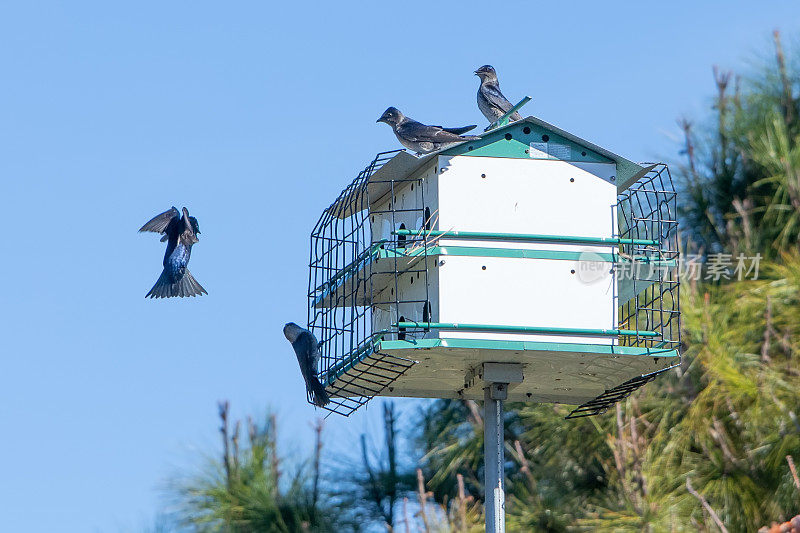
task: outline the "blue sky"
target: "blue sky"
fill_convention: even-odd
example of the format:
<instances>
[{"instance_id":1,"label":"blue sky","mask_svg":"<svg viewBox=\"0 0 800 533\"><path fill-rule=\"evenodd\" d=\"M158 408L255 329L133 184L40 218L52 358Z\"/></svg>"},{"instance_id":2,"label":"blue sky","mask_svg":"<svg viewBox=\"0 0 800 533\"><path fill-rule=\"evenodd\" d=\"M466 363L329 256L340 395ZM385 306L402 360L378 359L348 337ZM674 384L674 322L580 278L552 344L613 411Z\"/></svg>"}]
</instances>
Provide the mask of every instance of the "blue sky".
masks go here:
<instances>
[{"instance_id":1,"label":"blue sky","mask_svg":"<svg viewBox=\"0 0 800 533\"><path fill-rule=\"evenodd\" d=\"M38 2L0 3L0 221L3 225L0 375L0 531L131 531L150 523L163 504L163 479L218 446L216 400L229 398L235 416L277 411L285 448L291 455L311 448L313 408L306 404L296 361L280 330L285 321L305 321L308 235L322 210L377 152L398 147L388 127L374 121L391 104L418 120L452 125L485 124L475 104L475 68L489 62L498 69L503 90L514 102L527 93L534 99L524 110L632 159L652 160L676 155L676 116L704 114L713 90L711 65L740 69L758 51L769 50L770 31L778 26L790 42L800 27L800 11L794 2L699 2L505 3L502 9L470 2L269 3L265 2ZM210 295L190 300L146 301L143 297L159 275L163 249L156 236L135 233L146 220L173 205L188 207L203 231L189 267ZM378 413L375 409L348 419L333 417L326 422L331 447L347 448Z\"/></svg>"}]
</instances>

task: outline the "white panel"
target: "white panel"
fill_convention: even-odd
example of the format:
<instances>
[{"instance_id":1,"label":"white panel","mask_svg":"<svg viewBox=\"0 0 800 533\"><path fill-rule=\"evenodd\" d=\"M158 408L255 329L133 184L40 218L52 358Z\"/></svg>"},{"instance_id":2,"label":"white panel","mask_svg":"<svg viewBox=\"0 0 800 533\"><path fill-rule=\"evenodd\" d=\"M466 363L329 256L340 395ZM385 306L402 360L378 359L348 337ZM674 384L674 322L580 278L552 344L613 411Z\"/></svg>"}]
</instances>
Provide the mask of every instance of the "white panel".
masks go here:
<instances>
[{"instance_id":1,"label":"white panel","mask_svg":"<svg viewBox=\"0 0 800 533\"><path fill-rule=\"evenodd\" d=\"M446 256L439 267L440 299L440 322L561 328L588 328L615 329L617 325L613 283L608 278L605 282L585 283L578 274L575 262L562 260ZM576 337L499 333L474 333L455 331L442 331L440 337L459 338L520 340L573 343L616 344L616 338L600 337ZM597 263L598 268L610 268L610 263Z\"/></svg>"},{"instance_id":2,"label":"white panel","mask_svg":"<svg viewBox=\"0 0 800 533\"><path fill-rule=\"evenodd\" d=\"M594 175L599 177L608 182L614 182L616 179L616 164L581 162L571 162L570 164ZM616 197L613 201L616 202Z\"/></svg>"},{"instance_id":3,"label":"white panel","mask_svg":"<svg viewBox=\"0 0 800 533\"><path fill-rule=\"evenodd\" d=\"M574 164L566 161L458 156L440 156L439 195L440 219L437 229L444 230L517 233L596 237L613 237L616 222L614 208L617 193L615 185L605 180L615 173L615 164L591 163ZM576 250L577 246L535 243L502 243L487 241L458 241L460 245L495 247ZM609 251L610 247L592 247L581 246L580 250ZM443 238L441 244L457 244Z\"/></svg>"}]
</instances>

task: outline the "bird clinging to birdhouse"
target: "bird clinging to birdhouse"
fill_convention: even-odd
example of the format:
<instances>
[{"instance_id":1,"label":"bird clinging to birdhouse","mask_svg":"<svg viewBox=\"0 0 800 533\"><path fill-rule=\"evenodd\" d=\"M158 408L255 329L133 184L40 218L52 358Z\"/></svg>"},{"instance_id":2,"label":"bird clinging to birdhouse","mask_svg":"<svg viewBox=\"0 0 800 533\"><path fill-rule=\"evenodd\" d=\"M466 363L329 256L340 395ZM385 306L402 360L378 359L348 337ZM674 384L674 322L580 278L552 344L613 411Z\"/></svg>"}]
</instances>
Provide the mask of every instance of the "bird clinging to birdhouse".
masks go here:
<instances>
[{"instance_id":1,"label":"bird clinging to birdhouse","mask_svg":"<svg viewBox=\"0 0 800 533\"><path fill-rule=\"evenodd\" d=\"M311 397L313 404L319 407L323 407L329 403L329 396L317 376L316 366L320 356L317 338L309 331L290 321L283 328L284 335L291 344L295 352L307 390Z\"/></svg>"}]
</instances>

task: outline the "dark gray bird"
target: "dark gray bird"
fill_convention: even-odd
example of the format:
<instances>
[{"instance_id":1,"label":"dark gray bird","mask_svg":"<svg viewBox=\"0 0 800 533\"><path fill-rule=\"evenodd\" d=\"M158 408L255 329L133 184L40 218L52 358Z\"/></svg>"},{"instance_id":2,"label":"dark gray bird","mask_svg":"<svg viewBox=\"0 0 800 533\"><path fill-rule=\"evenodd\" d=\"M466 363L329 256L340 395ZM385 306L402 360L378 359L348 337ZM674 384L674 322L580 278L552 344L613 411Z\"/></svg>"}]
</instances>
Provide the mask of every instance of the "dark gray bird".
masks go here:
<instances>
[{"instance_id":1,"label":"dark gray bird","mask_svg":"<svg viewBox=\"0 0 800 533\"><path fill-rule=\"evenodd\" d=\"M460 135L476 127L475 125L458 128L444 128L440 126L425 125L405 116L397 109L390 106L376 122L383 122L391 126L399 142L405 147L419 154L434 152L446 146L465 141L478 139L481 137L471 136Z\"/></svg>"},{"instance_id":2,"label":"dark gray bird","mask_svg":"<svg viewBox=\"0 0 800 533\"><path fill-rule=\"evenodd\" d=\"M198 236L200 232L198 223L195 217L189 216L188 210L184 207L181 214L174 206L169 210L156 216L140 228L139 232L155 232L163 235L161 242L167 241L168 243L163 262L163 270L156 283L145 297L155 298L186 297L207 294L206 290L195 280L187 268L191 253L192 246L199 241Z\"/></svg>"},{"instance_id":3,"label":"dark gray bird","mask_svg":"<svg viewBox=\"0 0 800 533\"><path fill-rule=\"evenodd\" d=\"M329 396L318 378L316 369L320 356L317 339L311 332L290 321L284 326L283 333L294 349L307 390L311 394L312 403L321 408L330 402Z\"/></svg>"},{"instance_id":4,"label":"dark gray bird","mask_svg":"<svg viewBox=\"0 0 800 533\"><path fill-rule=\"evenodd\" d=\"M496 71L491 65L484 65L477 69L474 73L480 78L481 82L477 94L477 103L480 110L490 123L493 123L510 110L513 106L502 93L500 89ZM520 120L522 117L518 112L514 112L510 117L510 121Z\"/></svg>"}]
</instances>

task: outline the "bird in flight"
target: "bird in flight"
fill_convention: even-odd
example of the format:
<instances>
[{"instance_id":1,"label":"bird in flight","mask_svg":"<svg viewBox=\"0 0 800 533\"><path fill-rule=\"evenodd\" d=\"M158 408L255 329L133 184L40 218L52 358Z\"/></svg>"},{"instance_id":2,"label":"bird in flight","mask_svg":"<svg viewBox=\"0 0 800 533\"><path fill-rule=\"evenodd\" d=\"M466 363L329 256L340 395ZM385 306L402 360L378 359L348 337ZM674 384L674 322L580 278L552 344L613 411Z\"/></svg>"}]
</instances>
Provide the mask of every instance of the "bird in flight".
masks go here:
<instances>
[{"instance_id":1,"label":"bird in flight","mask_svg":"<svg viewBox=\"0 0 800 533\"><path fill-rule=\"evenodd\" d=\"M405 116L397 109L390 106L376 122L382 122L391 126L399 142L405 147L419 154L423 154L433 152L450 145L470 140L476 140L481 138L474 136L463 136L462 134L475 128L475 125L458 128L446 128L439 126L425 125Z\"/></svg>"},{"instance_id":2,"label":"bird in flight","mask_svg":"<svg viewBox=\"0 0 800 533\"><path fill-rule=\"evenodd\" d=\"M309 331L292 322L284 325L283 332L285 337L291 343L296 355L307 390L311 395L312 403L319 407L325 406L330 400L325 388L318 379L316 368L320 357L319 344L314 335Z\"/></svg>"},{"instance_id":3,"label":"bird in flight","mask_svg":"<svg viewBox=\"0 0 800 533\"><path fill-rule=\"evenodd\" d=\"M496 71L491 65L484 65L473 72L480 78L481 82L477 94L477 103L480 110L490 123L494 123L512 108L513 106L503 94L500 89ZM522 116L516 111L509 117L511 121L521 120Z\"/></svg>"},{"instance_id":4,"label":"bird in flight","mask_svg":"<svg viewBox=\"0 0 800 533\"><path fill-rule=\"evenodd\" d=\"M163 262L163 271L155 284L145 297L155 298L186 297L207 294L206 290L196 281L187 268L191 253L192 246L199 241L198 236L200 232L196 217L189 216L188 210L184 207L181 214L174 206L169 210L156 216L140 228L138 232L155 232L163 235L161 242L167 241L167 246Z\"/></svg>"}]
</instances>

